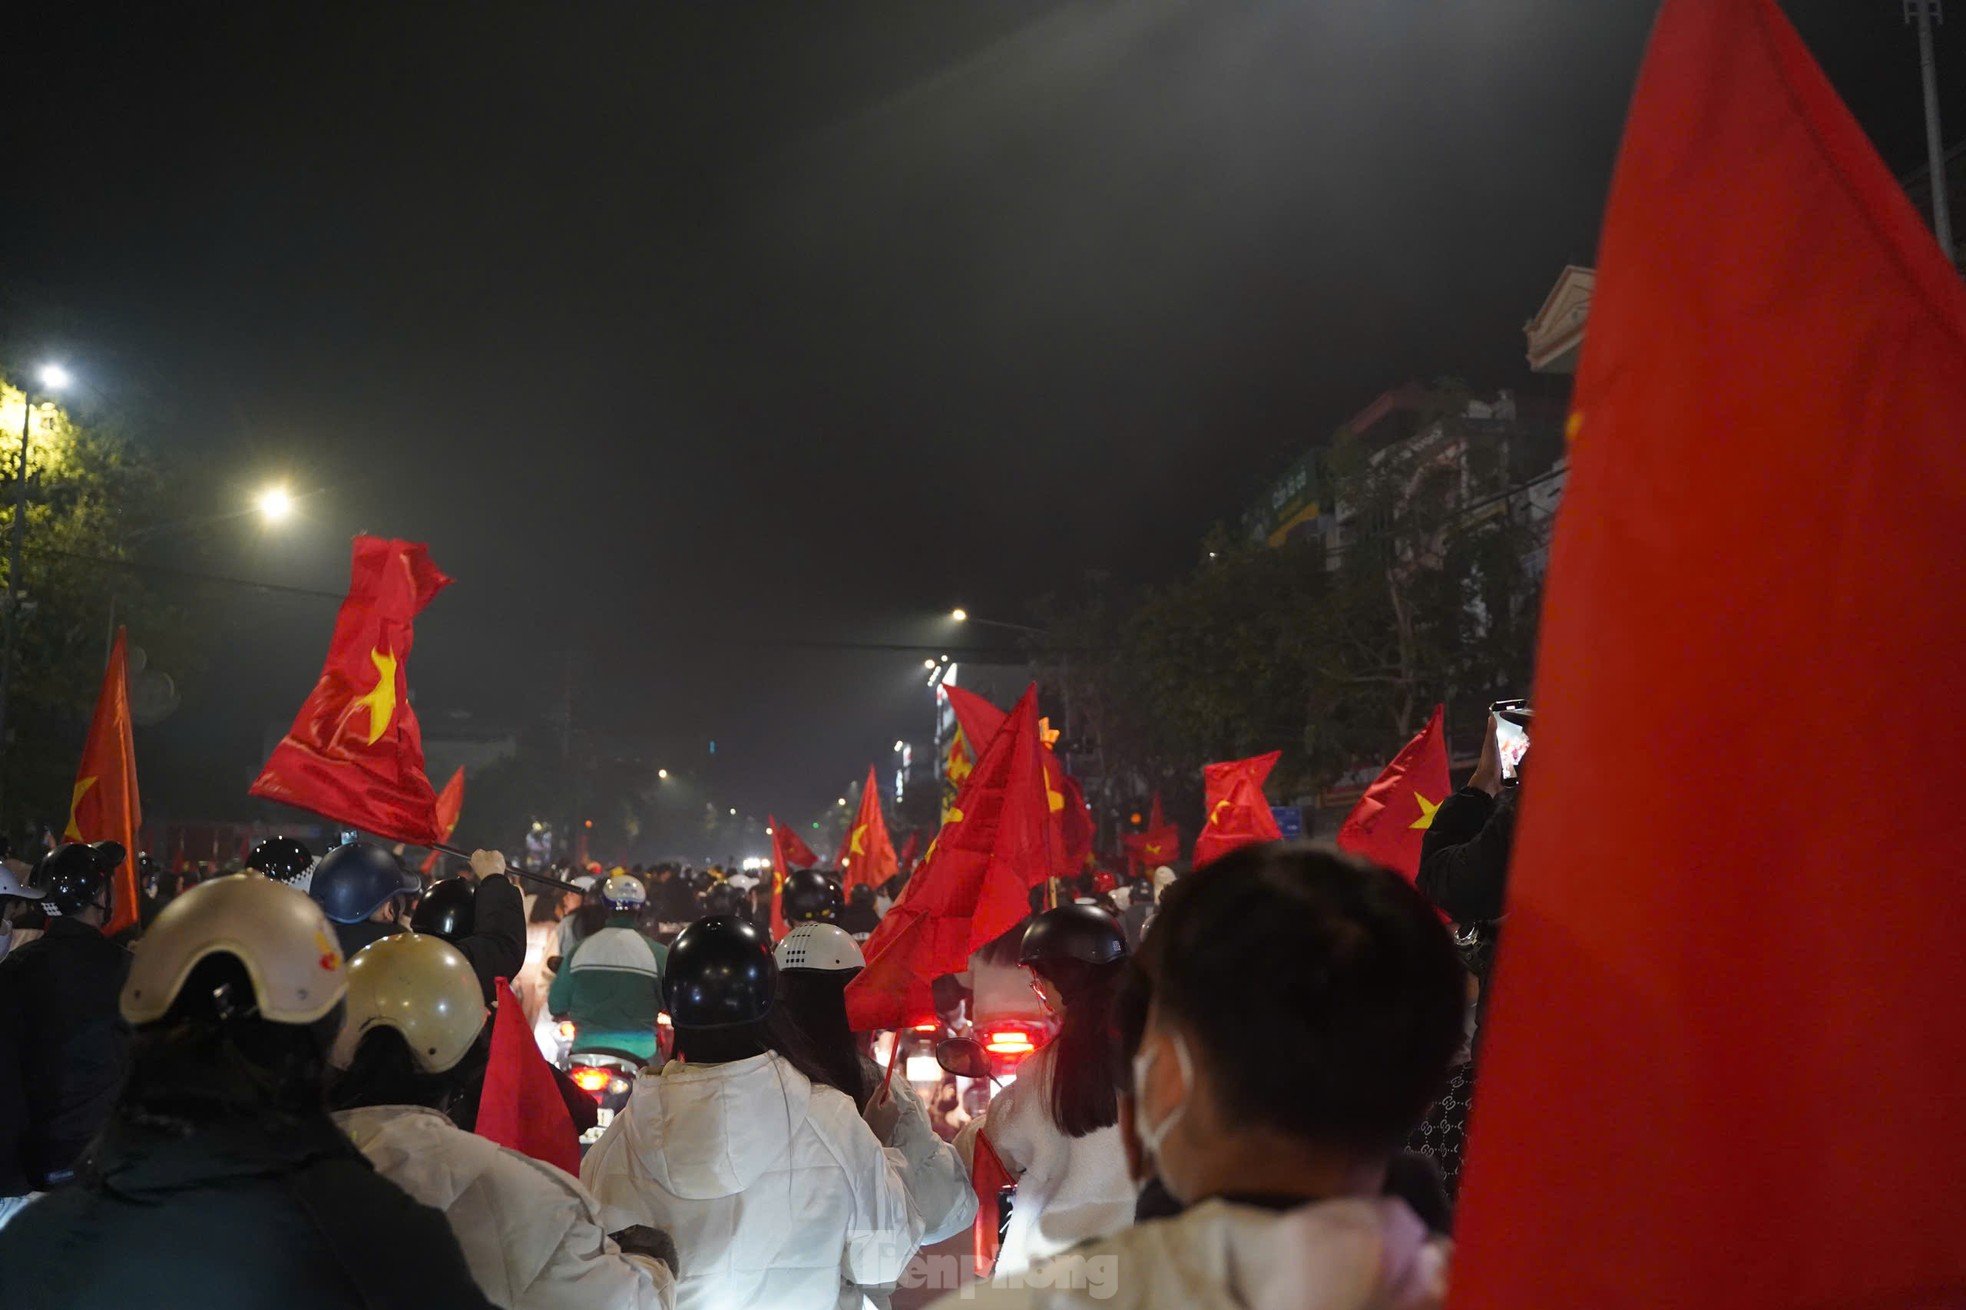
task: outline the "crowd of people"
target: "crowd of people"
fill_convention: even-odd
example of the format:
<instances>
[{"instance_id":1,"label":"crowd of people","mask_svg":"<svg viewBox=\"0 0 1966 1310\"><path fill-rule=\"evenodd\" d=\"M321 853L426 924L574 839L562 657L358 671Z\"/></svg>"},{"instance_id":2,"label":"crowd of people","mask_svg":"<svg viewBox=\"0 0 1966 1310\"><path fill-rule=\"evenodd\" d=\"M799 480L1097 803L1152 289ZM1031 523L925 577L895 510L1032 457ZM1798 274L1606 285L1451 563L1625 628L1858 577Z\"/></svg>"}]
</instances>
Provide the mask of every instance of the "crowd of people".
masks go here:
<instances>
[{"instance_id":1,"label":"crowd of people","mask_svg":"<svg viewBox=\"0 0 1966 1310\"><path fill-rule=\"evenodd\" d=\"M430 884L384 847L351 841L316 858L290 837L260 842L237 873L148 881L140 926L124 940L104 935L120 847L68 844L0 873L0 1284L7 1304L89 1307L155 1302L160 1278L213 1306L880 1307L924 1281L917 1255L1008 1208L990 1286L941 1289L1003 1304L1435 1306L1445 1294L1452 1186L1466 1121L1480 977L1499 916L1515 800L1485 761L1430 834L1418 884L1321 846L1251 845L1191 874L1090 875L1033 892L1033 914L936 989L959 1016L995 976L1021 971L1053 1033L988 1100L989 1071L969 1070L980 1098L970 1113L942 1113L955 1080L921 1091L849 1023L846 990L899 883L849 896L824 869L790 872L778 907L790 929L774 942L770 882L670 867L575 871L522 885L495 851ZM576 1128L593 1130L577 1176L475 1134L500 978L509 980ZM633 1086L610 1120L565 1070L591 1054L622 1060Z\"/></svg>"}]
</instances>

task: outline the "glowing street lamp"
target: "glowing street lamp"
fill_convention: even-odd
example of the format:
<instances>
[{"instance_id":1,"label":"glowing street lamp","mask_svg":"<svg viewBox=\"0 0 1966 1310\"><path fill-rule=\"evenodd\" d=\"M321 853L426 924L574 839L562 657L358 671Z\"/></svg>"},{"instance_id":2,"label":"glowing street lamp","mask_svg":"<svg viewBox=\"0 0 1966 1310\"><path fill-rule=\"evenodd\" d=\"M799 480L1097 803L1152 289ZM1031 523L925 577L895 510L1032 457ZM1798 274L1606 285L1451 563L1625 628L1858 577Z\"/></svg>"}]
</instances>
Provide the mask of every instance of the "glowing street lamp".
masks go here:
<instances>
[{"instance_id":1,"label":"glowing street lamp","mask_svg":"<svg viewBox=\"0 0 1966 1310\"><path fill-rule=\"evenodd\" d=\"M30 454L34 395L31 388L22 387L23 410L19 442L19 457L14 479L15 489L12 521L10 526L9 565L4 610L0 614L0 754L5 752L9 700L18 629L18 615L23 603L22 576L28 509L28 488L30 480ZM44 393L55 393L67 389L74 379L61 364L50 362L37 369L36 380Z\"/></svg>"},{"instance_id":2,"label":"glowing street lamp","mask_svg":"<svg viewBox=\"0 0 1966 1310\"><path fill-rule=\"evenodd\" d=\"M658 768L657 775L659 780L667 780L670 776L669 771L665 768Z\"/></svg>"},{"instance_id":3,"label":"glowing street lamp","mask_svg":"<svg viewBox=\"0 0 1966 1310\"><path fill-rule=\"evenodd\" d=\"M968 613L964 608L958 607L953 610L950 616L952 620L958 623L967 622L969 617Z\"/></svg>"},{"instance_id":4,"label":"glowing street lamp","mask_svg":"<svg viewBox=\"0 0 1966 1310\"><path fill-rule=\"evenodd\" d=\"M50 363L42 366L38 371L38 379L43 389L48 392L59 392L68 388L72 382L72 376L61 364Z\"/></svg>"},{"instance_id":5,"label":"glowing street lamp","mask_svg":"<svg viewBox=\"0 0 1966 1310\"><path fill-rule=\"evenodd\" d=\"M275 484L263 489L255 499L255 506L263 522L269 525L276 525L286 522L294 511L294 499L285 484Z\"/></svg>"}]
</instances>

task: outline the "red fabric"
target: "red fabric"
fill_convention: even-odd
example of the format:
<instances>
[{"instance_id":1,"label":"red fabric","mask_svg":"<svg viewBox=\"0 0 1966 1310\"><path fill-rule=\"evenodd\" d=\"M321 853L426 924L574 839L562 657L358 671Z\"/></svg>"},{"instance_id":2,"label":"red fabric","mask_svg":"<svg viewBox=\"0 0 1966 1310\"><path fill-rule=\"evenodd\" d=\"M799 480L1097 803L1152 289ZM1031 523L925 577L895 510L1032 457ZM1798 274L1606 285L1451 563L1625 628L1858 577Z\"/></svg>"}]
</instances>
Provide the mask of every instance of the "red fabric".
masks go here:
<instances>
[{"instance_id":1,"label":"red fabric","mask_svg":"<svg viewBox=\"0 0 1966 1310\"><path fill-rule=\"evenodd\" d=\"M425 774L420 729L409 699L406 665L413 645L413 619L450 580L432 564L422 544L360 536L354 542L350 590L339 611L323 671L291 727L250 789L251 794L299 807L394 840L426 845L444 839L434 793Z\"/></svg>"},{"instance_id":2,"label":"red fabric","mask_svg":"<svg viewBox=\"0 0 1966 1310\"><path fill-rule=\"evenodd\" d=\"M1202 831L1196 838L1192 863L1198 869L1243 846L1282 838L1261 786L1280 757L1280 750L1265 755L1204 766L1204 778L1207 815Z\"/></svg>"},{"instance_id":3,"label":"red fabric","mask_svg":"<svg viewBox=\"0 0 1966 1310\"><path fill-rule=\"evenodd\" d=\"M958 686L945 684L942 689L947 695L961 734L965 738L972 758L977 757L987 746L1005 721L1005 712L977 694Z\"/></svg>"},{"instance_id":4,"label":"red fabric","mask_svg":"<svg viewBox=\"0 0 1966 1310\"><path fill-rule=\"evenodd\" d=\"M974 951L1012 927L1029 913L1028 889L1044 881L1050 869L1049 820L1033 684L1011 712L1002 730L991 739L923 862L866 944L867 968L845 988L849 1019L854 1030L897 1029L935 1018L930 985L936 977L961 971Z\"/></svg>"},{"instance_id":5,"label":"red fabric","mask_svg":"<svg viewBox=\"0 0 1966 1310\"><path fill-rule=\"evenodd\" d=\"M124 847L127 856L114 874L109 914L103 932L112 936L137 922L139 893L136 863L139 852L140 802L133 750L133 723L129 707L125 629L118 628L77 771L64 839L79 842L115 841Z\"/></svg>"},{"instance_id":6,"label":"red fabric","mask_svg":"<svg viewBox=\"0 0 1966 1310\"><path fill-rule=\"evenodd\" d=\"M855 818L846 831L836 862L842 873L843 888L848 890L859 885L877 886L894 876L898 869L898 862L881 808L878 780L874 766L870 765Z\"/></svg>"},{"instance_id":7,"label":"red fabric","mask_svg":"<svg viewBox=\"0 0 1966 1310\"><path fill-rule=\"evenodd\" d=\"M770 931L774 941L781 940L789 929L783 914L782 895L786 876L791 868L810 868L817 865L818 857L796 832L778 822L775 817L767 815L772 837L772 888L770 902Z\"/></svg>"},{"instance_id":8,"label":"red fabric","mask_svg":"<svg viewBox=\"0 0 1966 1310\"><path fill-rule=\"evenodd\" d=\"M545 1061L507 980L496 980L496 1007L488 1061L474 1131L492 1141L578 1177L580 1159L578 1135L550 1066Z\"/></svg>"},{"instance_id":9,"label":"red fabric","mask_svg":"<svg viewBox=\"0 0 1966 1310\"><path fill-rule=\"evenodd\" d=\"M971 1166L971 1177L978 1204L973 1230L973 1266L977 1277L986 1277L991 1273L999 1253L1001 1220L1000 1197L1002 1188L1011 1186L1014 1181L985 1134L979 1131L974 1138L974 1150Z\"/></svg>"},{"instance_id":10,"label":"red fabric","mask_svg":"<svg viewBox=\"0 0 1966 1310\"><path fill-rule=\"evenodd\" d=\"M912 869L920 848L921 838L920 828L911 830L897 858L899 869L904 872Z\"/></svg>"},{"instance_id":11,"label":"red fabric","mask_svg":"<svg viewBox=\"0 0 1966 1310\"><path fill-rule=\"evenodd\" d=\"M464 769L460 765L437 797L436 806L438 819L443 831L443 841L447 842L454 833L460 820L464 796ZM421 872L426 875L431 873L442 853L433 849L426 856L421 865Z\"/></svg>"},{"instance_id":12,"label":"red fabric","mask_svg":"<svg viewBox=\"0 0 1966 1310\"><path fill-rule=\"evenodd\" d=\"M1163 808L1161 793L1157 790L1152 797L1147 828L1149 832L1169 827Z\"/></svg>"},{"instance_id":13,"label":"red fabric","mask_svg":"<svg viewBox=\"0 0 1966 1310\"><path fill-rule=\"evenodd\" d=\"M1127 835L1123 840L1131 871L1136 875L1164 865L1170 865L1180 858L1180 835L1178 827L1166 821L1160 793L1156 791L1153 795L1147 825L1141 833Z\"/></svg>"},{"instance_id":14,"label":"red fabric","mask_svg":"<svg viewBox=\"0 0 1966 1310\"><path fill-rule=\"evenodd\" d=\"M1436 809L1450 792L1448 754L1443 731L1443 707L1438 704L1421 732L1408 742L1366 791L1341 826L1335 840L1338 847L1374 861L1397 872L1411 882L1417 879L1422 845Z\"/></svg>"},{"instance_id":15,"label":"red fabric","mask_svg":"<svg viewBox=\"0 0 1966 1310\"><path fill-rule=\"evenodd\" d=\"M1966 289L1772 0L1666 0L1636 90L1602 234L1599 278L1575 394L1573 469L1555 535L1537 668L1538 713L1456 1237L1456 1307L1902 1308L1966 1304L1966 1192L1953 1151L1966 1055L1966 960L1956 764L1966 704L1955 692L1966 645L1960 585L1966 503Z\"/></svg>"}]
</instances>

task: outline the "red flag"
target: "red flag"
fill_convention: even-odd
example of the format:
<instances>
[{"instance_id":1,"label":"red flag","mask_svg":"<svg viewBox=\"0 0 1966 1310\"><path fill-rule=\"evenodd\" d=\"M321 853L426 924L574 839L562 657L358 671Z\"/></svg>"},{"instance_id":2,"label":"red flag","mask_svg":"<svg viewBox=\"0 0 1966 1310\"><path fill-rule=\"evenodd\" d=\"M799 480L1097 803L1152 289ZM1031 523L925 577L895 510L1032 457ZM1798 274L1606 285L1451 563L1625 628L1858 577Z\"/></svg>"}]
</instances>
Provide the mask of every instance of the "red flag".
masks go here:
<instances>
[{"instance_id":1,"label":"red flag","mask_svg":"<svg viewBox=\"0 0 1966 1310\"><path fill-rule=\"evenodd\" d=\"M63 835L66 840L80 842L115 841L127 852L113 879L110 911L102 931L111 937L137 922L138 890L136 866L141 815L133 746L133 727L129 704L125 629L118 628L73 786L70 814Z\"/></svg>"},{"instance_id":2,"label":"red flag","mask_svg":"<svg viewBox=\"0 0 1966 1310\"><path fill-rule=\"evenodd\" d=\"M1443 707L1438 704L1421 732L1408 742L1364 793L1339 830L1335 844L1402 874L1409 882L1416 880L1425 832L1431 825L1435 811L1449 793L1449 762L1443 727Z\"/></svg>"},{"instance_id":3,"label":"red flag","mask_svg":"<svg viewBox=\"0 0 1966 1310\"><path fill-rule=\"evenodd\" d=\"M846 987L849 1020L854 1030L899 1029L935 1017L930 985L935 978L964 969L971 953L1011 928L1029 913L1028 890L1050 875L1048 810L1034 684L1011 712L1002 730L992 738L924 861L866 944L867 968Z\"/></svg>"},{"instance_id":4,"label":"red flag","mask_svg":"<svg viewBox=\"0 0 1966 1310\"><path fill-rule=\"evenodd\" d=\"M1966 501L1966 289L1772 0L1666 0L1636 89L1603 229L1596 295L1575 393L1573 468L1553 547L1537 674L1538 712L1457 1236L1457 1307L1928 1307L1966 1303L1966 1190L1951 1152L1966 1061L1966 954L1954 746L1966 736L1966 703L1952 693L1966 649L1960 582Z\"/></svg>"},{"instance_id":5,"label":"red flag","mask_svg":"<svg viewBox=\"0 0 1966 1310\"><path fill-rule=\"evenodd\" d=\"M1166 821L1160 793L1156 791L1153 796L1147 825L1141 833L1127 835L1123 840L1131 870L1136 875L1146 870L1171 864L1180 858L1180 829Z\"/></svg>"},{"instance_id":6,"label":"red flag","mask_svg":"<svg viewBox=\"0 0 1966 1310\"><path fill-rule=\"evenodd\" d=\"M1204 766L1204 777L1207 818L1193 848L1193 867L1200 868L1245 845L1281 839L1281 834L1261 786L1280 757L1280 750L1265 755Z\"/></svg>"},{"instance_id":7,"label":"red flag","mask_svg":"<svg viewBox=\"0 0 1966 1310\"><path fill-rule=\"evenodd\" d=\"M971 1180L978 1204L973 1229L973 1267L978 1277L987 1277L994 1267L1000 1249L1001 1195L1003 1189L1012 1185L1014 1180L983 1132L974 1134L974 1150L971 1163Z\"/></svg>"},{"instance_id":8,"label":"red flag","mask_svg":"<svg viewBox=\"0 0 1966 1310\"><path fill-rule=\"evenodd\" d=\"M496 1006L489 1054L474 1131L492 1141L576 1176L580 1165L579 1138L559 1088L523 1016L522 1009L505 978L496 980Z\"/></svg>"},{"instance_id":9,"label":"red flag","mask_svg":"<svg viewBox=\"0 0 1966 1310\"><path fill-rule=\"evenodd\" d=\"M442 841L448 842L454 833L460 820L464 794L464 769L460 765L437 797L436 806L438 819L443 831ZM433 849L426 856L421 866L421 872L426 875L431 873L437 862L441 853Z\"/></svg>"},{"instance_id":10,"label":"red flag","mask_svg":"<svg viewBox=\"0 0 1966 1310\"><path fill-rule=\"evenodd\" d=\"M911 830L897 857L898 868L905 872L911 870L919 851L921 840L921 830L917 828Z\"/></svg>"},{"instance_id":11,"label":"red flag","mask_svg":"<svg viewBox=\"0 0 1966 1310\"><path fill-rule=\"evenodd\" d=\"M858 885L877 886L891 878L898 870L898 863L880 805L879 787L874 766L870 765L866 781L861 793L857 815L848 828L837 857L844 888L849 890Z\"/></svg>"},{"instance_id":12,"label":"red flag","mask_svg":"<svg viewBox=\"0 0 1966 1310\"><path fill-rule=\"evenodd\" d=\"M419 725L409 700L406 667L413 642L413 619L450 580L431 563L424 545L359 535L354 542L350 590L340 609L321 677L251 789L251 794L293 805L396 840L425 845L445 839L433 792L425 773Z\"/></svg>"},{"instance_id":13,"label":"red flag","mask_svg":"<svg viewBox=\"0 0 1966 1310\"><path fill-rule=\"evenodd\" d=\"M782 939L789 929L783 915L782 896L785 878L791 868L812 868L819 862L816 855L797 834L768 814L768 825L772 839L772 890L770 904L770 931L774 941Z\"/></svg>"},{"instance_id":14,"label":"red flag","mask_svg":"<svg viewBox=\"0 0 1966 1310\"><path fill-rule=\"evenodd\" d=\"M980 695L959 686L944 684L942 688L948 698L962 736L966 739L972 758L978 757L1005 722L1006 714Z\"/></svg>"}]
</instances>

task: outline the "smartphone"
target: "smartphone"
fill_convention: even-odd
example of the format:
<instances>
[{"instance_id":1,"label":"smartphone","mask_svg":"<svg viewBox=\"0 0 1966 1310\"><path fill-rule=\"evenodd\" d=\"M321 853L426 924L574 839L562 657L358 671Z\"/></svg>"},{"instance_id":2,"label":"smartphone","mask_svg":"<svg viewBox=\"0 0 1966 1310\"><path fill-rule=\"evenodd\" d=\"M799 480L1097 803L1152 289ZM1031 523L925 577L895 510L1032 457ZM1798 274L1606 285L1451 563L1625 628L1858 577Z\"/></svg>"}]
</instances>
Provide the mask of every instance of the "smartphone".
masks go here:
<instances>
[{"instance_id":1,"label":"smartphone","mask_svg":"<svg viewBox=\"0 0 1966 1310\"><path fill-rule=\"evenodd\" d=\"M1508 700L1495 702L1490 708L1495 720L1495 736L1502 783L1511 786L1519 784L1519 765L1530 746L1529 727L1534 712L1524 700Z\"/></svg>"}]
</instances>

